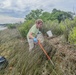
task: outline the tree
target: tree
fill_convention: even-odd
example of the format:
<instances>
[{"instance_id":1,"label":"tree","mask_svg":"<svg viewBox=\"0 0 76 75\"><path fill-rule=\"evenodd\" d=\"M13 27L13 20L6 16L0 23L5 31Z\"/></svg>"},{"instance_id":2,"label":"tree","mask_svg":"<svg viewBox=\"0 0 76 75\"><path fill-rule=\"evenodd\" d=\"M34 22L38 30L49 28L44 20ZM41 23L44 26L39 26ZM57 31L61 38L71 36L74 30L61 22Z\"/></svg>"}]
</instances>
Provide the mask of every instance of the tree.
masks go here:
<instances>
[{"instance_id":1,"label":"tree","mask_svg":"<svg viewBox=\"0 0 76 75\"><path fill-rule=\"evenodd\" d=\"M71 12L66 12L55 9L53 9L51 14L50 19L53 20L57 19L59 22L59 23L63 20L68 19L66 18L70 19L73 19L73 16Z\"/></svg>"},{"instance_id":2,"label":"tree","mask_svg":"<svg viewBox=\"0 0 76 75\"><path fill-rule=\"evenodd\" d=\"M25 19L28 20L33 20L34 18L34 20L39 18L42 14L43 9L42 11L42 9L39 9L35 10L31 10L31 11L28 15L27 14Z\"/></svg>"},{"instance_id":3,"label":"tree","mask_svg":"<svg viewBox=\"0 0 76 75\"><path fill-rule=\"evenodd\" d=\"M42 21L46 21L50 19L50 17L51 13L47 12L43 12L41 16L39 17L42 19L44 20Z\"/></svg>"},{"instance_id":4,"label":"tree","mask_svg":"<svg viewBox=\"0 0 76 75\"><path fill-rule=\"evenodd\" d=\"M31 10L31 12L27 15L26 16L25 20L35 20L39 18L43 19L43 21L52 20L56 20L57 19L59 23L62 21L64 21L66 19L71 19L72 20L73 19L73 15L72 12L65 12L60 10L54 9L53 8L52 13L48 12L43 12L43 10L41 9L37 9L35 10Z\"/></svg>"}]
</instances>

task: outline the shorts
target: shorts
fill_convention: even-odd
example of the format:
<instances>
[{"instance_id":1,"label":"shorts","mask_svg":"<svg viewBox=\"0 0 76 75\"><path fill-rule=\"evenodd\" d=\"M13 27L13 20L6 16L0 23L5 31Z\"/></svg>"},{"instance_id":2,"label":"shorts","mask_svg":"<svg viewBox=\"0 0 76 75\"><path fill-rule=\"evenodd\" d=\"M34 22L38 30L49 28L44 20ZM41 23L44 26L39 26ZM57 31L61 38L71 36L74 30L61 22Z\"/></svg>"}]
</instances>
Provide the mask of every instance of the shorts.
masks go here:
<instances>
[{"instance_id":1,"label":"shorts","mask_svg":"<svg viewBox=\"0 0 76 75\"><path fill-rule=\"evenodd\" d=\"M34 47L34 43L33 39L31 39L27 38L29 46L29 51L31 51ZM38 41L39 39L42 44L44 42L44 38L42 33L39 34L38 33L36 39L37 37Z\"/></svg>"}]
</instances>

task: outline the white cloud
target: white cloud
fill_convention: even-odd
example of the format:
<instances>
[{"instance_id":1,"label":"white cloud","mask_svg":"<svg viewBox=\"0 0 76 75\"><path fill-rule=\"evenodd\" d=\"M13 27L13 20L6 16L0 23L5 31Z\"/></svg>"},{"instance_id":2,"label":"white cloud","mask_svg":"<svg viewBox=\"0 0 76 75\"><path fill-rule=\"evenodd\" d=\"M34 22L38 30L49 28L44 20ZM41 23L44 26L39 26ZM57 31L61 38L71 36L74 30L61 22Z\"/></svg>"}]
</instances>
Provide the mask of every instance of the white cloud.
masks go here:
<instances>
[{"instance_id":1,"label":"white cloud","mask_svg":"<svg viewBox=\"0 0 76 75\"><path fill-rule=\"evenodd\" d=\"M11 9L11 10L20 11L25 11L28 7L31 11L32 9L41 8L45 10L50 10L52 8L50 7L54 7L59 6L57 4L61 3L59 4L70 3L68 2L74 3L76 1L74 0L69 0L69 2L65 0L2 0L0 3L1 8L0 6L0 8ZM64 4L64 6L65 6L65 5Z\"/></svg>"},{"instance_id":2,"label":"white cloud","mask_svg":"<svg viewBox=\"0 0 76 75\"><path fill-rule=\"evenodd\" d=\"M15 23L24 22L24 18L17 18L13 17L5 16L0 15L0 24L11 23Z\"/></svg>"},{"instance_id":3,"label":"white cloud","mask_svg":"<svg viewBox=\"0 0 76 75\"><path fill-rule=\"evenodd\" d=\"M2 1L3 7L1 8L11 9L17 11L25 11L27 9L25 8L30 8L30 10L38 8L43 8L43 9L47 8L46 11L48 8L49 4L51 7L56 3L62 1L60 0L47 0L49 1L45 0L46 1L42 0L4 0ZM14 5L15 5L15 6L14 7Z\"/></svg>"},{"instance_id":4,"label":"white cloud","mask_svg":"<svg viewBox=\"0 0 76 75\"><path fill-rule=\"evenodd\" d=\"M74 4L76 1L76 0L68 0L70 1L62 0L1 0L0 3L0 12L4 12L6 14L6 11L11 13L11 15L14 14L16 15L17 14L21 16L23 13L25 15L26 14L32 10L39 9L43 9L43 10L51 12L50 11L54 8L56 8L62 10L72 10L72 8L73 4L76 9L76 4ZM14 13L9 12L11 11L14 11ZM8 16L10 14L8 13L7 13ZM23 17L23 16L22 15L22 17Z\"/></svg>"},{"instance_id":5,"label":"white cloud","mask_svg":"<svg viewBox=\"0 0 76 75\"><path fill-rule=\"evenodd\" d=\"M12 2L11 1L13 0L4 0L2 3L3 7L1 8L7 8L11 7Z\"/></svg>"},{"instance_id":6,"label":"white cloud","mask_svg":"<svg viewBox=\"0 0 76 75\"><path fill-rule=\"evenodd\" d=\"M52 5L51 6L55 3L54 2L53 0L46 1L46 0L45 1L41 0L26 0L28 1L22 0L17 0L21 3L17 3L18 7L25 8L26 10L27 7L31 9L29 10L33 10L38 8L41 9L39 8L45 9L45 7L48 8L48 5ZM20 4L24 4L22 5L20 7ZM52 1L52 2L51 3L51 1Z\"/></svg>"}]
</instances>

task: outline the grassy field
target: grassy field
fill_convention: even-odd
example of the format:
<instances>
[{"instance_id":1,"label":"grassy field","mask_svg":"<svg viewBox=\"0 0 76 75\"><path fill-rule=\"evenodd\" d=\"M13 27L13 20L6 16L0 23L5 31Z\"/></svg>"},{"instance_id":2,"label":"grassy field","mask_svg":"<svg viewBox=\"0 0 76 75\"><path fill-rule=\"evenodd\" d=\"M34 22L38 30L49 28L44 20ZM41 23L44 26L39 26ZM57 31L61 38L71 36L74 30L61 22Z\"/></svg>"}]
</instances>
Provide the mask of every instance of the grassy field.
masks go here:
<instances>
[{"instance_id":1,"label":"grassy field","mask_svg":"<svg viewBox=\"0 0 76 75\"><path fill-rule=\"evenodd\" d=\"M35 48L30 52L29 53L27 40L22 38L18 30L16 29L7 29L1 32L0 33L0 55L5 56L7 59L9 63L7 67L4 69L0 71L0 75L75 75L76 71L75 64L76 66L75 60L71 63L71 60L68 59L69 61L66 61L66 59L63 54L59 55L58 54L58 49L46 41L45 42L45 47L44 47L47 52L51 58L55 65L55 67L53 66L52 65L48 60L38 45L36 48ZM67 65L63 64L66 62L67 64L68 62L70 63ZM69 65L71 64L72 65L74 65L74 67L70 66ZM63 66L60 65L62 64ZM67 66L68 66L69 66L68 68ZM65 67L66 65L66 68Z\"/></svg>"}]
</instances>

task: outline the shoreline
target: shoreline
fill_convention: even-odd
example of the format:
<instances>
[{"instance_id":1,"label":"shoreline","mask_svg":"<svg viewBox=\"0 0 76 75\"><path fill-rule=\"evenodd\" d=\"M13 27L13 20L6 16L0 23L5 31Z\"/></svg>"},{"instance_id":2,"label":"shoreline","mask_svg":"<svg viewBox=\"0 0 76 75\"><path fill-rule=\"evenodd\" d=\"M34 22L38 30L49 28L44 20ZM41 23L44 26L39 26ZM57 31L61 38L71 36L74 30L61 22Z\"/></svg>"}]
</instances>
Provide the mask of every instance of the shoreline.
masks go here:
<instances>
[{"instance_id":1,"label":"shoreline","mask_svg":"<svg viewBox=\"0 0 76 75\"><path fill-rule=\"evenodd\" d=\"M1 26L0 27L0 31L7 29L7 27Z\"/></svg>"}]
</instances>

